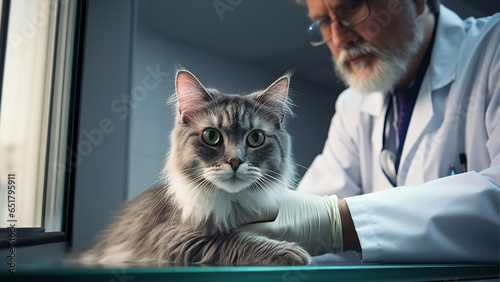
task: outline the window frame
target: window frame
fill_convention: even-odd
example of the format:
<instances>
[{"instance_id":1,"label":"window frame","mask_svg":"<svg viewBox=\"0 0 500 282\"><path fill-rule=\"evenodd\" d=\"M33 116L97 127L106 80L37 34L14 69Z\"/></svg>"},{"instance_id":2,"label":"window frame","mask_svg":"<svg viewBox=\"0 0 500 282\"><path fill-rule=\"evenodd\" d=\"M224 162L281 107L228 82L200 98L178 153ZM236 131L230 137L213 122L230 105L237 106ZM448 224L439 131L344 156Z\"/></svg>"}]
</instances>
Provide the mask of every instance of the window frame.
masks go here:
<instances>
[{"instance_id":1,"label":"window frame","mask_svg":"<svg viewBox=\"0 0 500 282\"><path fill-rule=\"evenodd\" d=\"M66 145L63 187L61 221L61 231L46 232L44 227L47 208L46 202L48 175L50 168L50 154L49 150L51 145L50 132L52 124L52 114L54 83L55 79L54 75L57 71L57 60L64 59L59 57L57 53L57 48L60 31L60 11L58 11L56 22L54 55L52 65L51 97L47 151L45 162L43 193L43 202L41 227L28 228L22 227L16 228L15 247L21 247L66 242L67 247L71 246L73 223L73 209L76 168L76 154L78 138L79 112L83 60L85 37L85 24L87 5L87 0L74 1L73 32L72 42L68 44L71 53L69 57L71 61L69 70L71 73L67 82L69 83L67 133L66 141L61 143ZM11 0L3 0L0 25L0 107L1 103L6 51L8 33L8 25ZM3 238L7 238L11 228L1 228L0 233L2 237L0 241L0 249L11 247L9 240ZM56 4L60 6L64 2L68 3L73 0L61 0Z\"/></svg>"},{"instance_id":2,"label":"window frame","mask_svg":"<svg viewBox=\"0 0 500 282\"><path fill-rule=\"evenodd\" d=\"M1 88L3 85L5 58L7 42L7 35L9 19L10 4L10 0L2 0L1 14L0 25L0 107L1 105L2 97L2 93Z\"/></svg>"}]
</instances>

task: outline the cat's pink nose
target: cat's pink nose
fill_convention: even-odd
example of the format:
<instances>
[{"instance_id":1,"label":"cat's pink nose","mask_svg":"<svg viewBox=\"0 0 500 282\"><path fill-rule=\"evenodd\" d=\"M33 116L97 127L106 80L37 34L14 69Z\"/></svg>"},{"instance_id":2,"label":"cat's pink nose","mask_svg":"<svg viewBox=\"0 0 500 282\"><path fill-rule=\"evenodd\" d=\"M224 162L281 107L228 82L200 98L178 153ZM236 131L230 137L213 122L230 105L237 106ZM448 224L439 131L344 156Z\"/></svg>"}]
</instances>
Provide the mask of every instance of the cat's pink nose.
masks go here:
<instances>
[{"instance_id":1,"label":"cat's pink nose","mask_svg":"<svg viewBox=\"0 0 500 282\"><path fill-rule=\"evenodd\" d=\"M243 163L243 161L237 158L232 158L234 159L230 159L228 162L231 166L234 172L235 171L236 171L241 163Z\"/></svg>"}]
</instances>

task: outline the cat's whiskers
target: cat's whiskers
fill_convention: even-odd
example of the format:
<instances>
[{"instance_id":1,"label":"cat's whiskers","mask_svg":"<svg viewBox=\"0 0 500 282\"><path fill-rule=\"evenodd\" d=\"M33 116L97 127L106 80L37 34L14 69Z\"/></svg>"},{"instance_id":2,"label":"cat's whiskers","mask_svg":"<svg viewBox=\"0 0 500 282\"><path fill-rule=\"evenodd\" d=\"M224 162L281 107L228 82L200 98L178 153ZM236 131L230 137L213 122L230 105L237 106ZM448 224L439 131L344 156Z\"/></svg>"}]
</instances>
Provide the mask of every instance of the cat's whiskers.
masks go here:
<instances>
[{"instance_id":1,"label":"cat's whiskers","mask_svg":"<svg viewBox=\"0 0 500 282\"><path fill-rule=\"evenodd\" d=\"M195 177L203 174L203 171L197 171L200 170L198 167L191 167L189 168L188 168L177 170L178 175L182 176L189 179L192 177Z\"/></svg>"},{"instance_id":2,"label":"cat's whiskers","mask_svg":"<svg viewBox=\"0 0 500 282\"><path fill-rule=\"evenodd\" d=\"M257 189L253 190L257 193L260 193L264 191L264 193L268 192L264 190L269 190L269 186L268 188L266 181L265 183L262 179L260 179L256 181L251 185L253 186L255 185Z\"/></svg>"},{"instance_id":3,"label":"cat's whiskers","mask_svg":"<svg viewBox=\"0 0 500 282\"><path fill-rule=\"evenodd\" d=\"M142 214L142 213L147 205L148 205L150 201L154 199L158 194L166 189L167 189L168 185L165 186L160 189L147 201L146 201L140 210L140 214ZM149 218L149 213L148 216Z\"/></svg>"},{"instance_id":4,"label":"cat's whiskers","mask_svg":"<svg viewBox=\"0 0 500 282\"><path fill-rule=\"evenodd\" d=\"M192 180L187 183L191 184L200 181L197 185L193 186L195 189L188 191L190 192L187 193L196 193L197 190L199 190L200 194L202 189L196 189L197 187L201 186L201 185L205 186L210 183L209 182L208 180L204 179L202 175L199 175L197 178ZM182 208L178 205L174 205L174 211L171 213L169 222L167 226L168 226L167 230L170 230L170 226L172 225L173 221L177 215L178 213L182 211ZM160 210L155 218L153 225L153 230L155 226L158 219L162 212L171 200L170 198L163 206ZM194 199L197 195L195 194Z\"/></svg>"},{"instance_id":5,"label":"cat's whiskers","mask_svg":"<svg viewBox=\"0 0 500 282\"><path fill-rule=\"evenodd\" d=\"M173 222L174 224L175 219L179 213L180 211L181 213L181 207L178 205L174 205L174 209L172 210L169 218L168 223L166 226L166 230L168 231L173 229L171 229Z\"/></svg>"},{"instance_id":6,"label":"cat's whiskers","mask_svg":"<svg viewBox=\"0 0 500 282\"><path fill-rule=\"evenodd\" d=\"M276 188L277 188L275 183L269 179L264 176L263 177L257 180L256 183L258 183L260 188L260 190L259 192L269 193L273 193L273 195Z\"/></svg>"},{"instance_id":7,"label":"cat's whiskers","mask_svg":"<svg viewBox=\"0 0 500 282\"><path fill-rule=\"evenodd\" d=\"M206 187L211 187L209 186L211 183L209 179L204 178L201 182L194 186L193 185L193 189L188 192L191 193L192 193L192 197L195 199L197 199L200 194L206 192Z\"/></svg>"},{"instance_id":8,"label":"cat's whiskers","mask_svg":"<svg viewBox=\"0 0 500 282\"><path fill-rule=\"evenodd\" d=\"M200 182L206 180L205 176L202 174L200 174L196 176L185 176L185 177L188 181L187 180L184 184L189 186L194 183Z\"/></svg>"},{"instance_id":9,"label":"cat's whiskers","mask_svg":"<svg viewBox=\"0 0 500 282\"><path fill-rule=\"evenodd\" d=\"M205 187L206 187L210 184L210 180L206 179L207 178L203 175L199 175L201 176L197 177L196 181L190 181L186 182L187 196L188 194L189 198L194 199L193 202L193 206L196 207L198 202L197 200L200 195L205 192Z\"/></svg>"},{"instance_id":10,"label":"cat's whiskers","mask_svg":"<svg viewBox=\"0 0 500 282\"><path fill-rule=\"evenodd\" d=\"M168 198L168 195L165 194L163 197L158 200L154 206L153 206L145 219L144 225L145 224L152 213L158 205L160 203L167 198Z\"/></svg>"},{"instance_id":11,"label":"cat's whiskers","mask_svg":"<svg viewBox=\"0 0 500 282\"><path fill-rule=\"evenodd\" d=\"M256 187L255 192L256 193L263 196L268 199L275 199L279 198L279 193L281 189L276 188L276 183L264 178L262 178L255 182Z\"/></svg>"},{"instance_id":12,"label":"cat's whiskers","mask_svg":"<svg viewBox=\"0 0 500 282\"><path fill-rule=\"evenodd\" d=\"M202 181L191 187L193 188L188 191L188 194L191 194L192 198L197 200L201 193L209 194L213 184L212 185L211 181L204 176L203 176L201 177ZM197 204L196 204L193 206L197 206Z\"/></svg>"},{"instance_id":13,"label":"cat's whiskers","mask_svg":"<svg viewBox=\"0 0 500 282\"><path fill-rule=\"evenodd\" d=\"M170 200L166 202L162 207L158 213L158 214L155 218L154 222L153 223L152 229L154 229L156 225L156 223L158 219L162 212L168 204L170 201Z\"/></svg>"},{"instance_id":14,"label":"cat's whiskers","mask_svg":"<svg viewBox=\"0 0 500 282\"><path fill-rule=\"evenodd\" d=\"M146 187L143 191L145 191L149 189L154 186L156 186L160 181L161 183L162 179L159 179L155 181Z\"/></svg>"},{"instance_id":15,"label":"cat's whiskers","mask_svg":"<svg viewBox=\"0 0 500 282\"><path fill-rule=\"evenodd\" d=\"M194 186L196 187L200 185L200 184L205 182L206 180L204 179L202 174L199 175L192 179L186 175L185 178L191 180L187 182L186 183L186 184L191 186L192 183L201 182ZM155 227L156 223L162 212L172 199L171 197L162 207L156 216L153 224L153 228ZM174 205L175 211L177 212L172 212L169 222L168 226L171 226L172 222L172 221L180 210L181 210L180 206L176 205ZM162 199L159 200L151 210L146 218L147 219L155 209L158 204L163 200L169 196L165 195Z\"/></svg>"},{"instance_id":16,"label":"cat's whiskers","mask_svg":"<svg viewBox=\"0 0 500 282\"><path fill-rule=\"evenodd\" d=\"M151 231L153 231L157 221L160 216L165 208L174 200L171 198L169 198L162 207L155 218L152 226ZM168 221L173 221L171 220L175 217L175 213L171 212L169 215L170 220ZM170 206L175 208L173 209L179 209L178 205L173 204L173 205ZM146 220L145 224L147 222ZM149 218L149 215L148 216Z\"/></svg>"},{"instance_id":17,"label":"cat's whiskers","mask_svg":"<svg viewBox=\"0 0 500 282\"><path fill-rule=\"evenodd\" d=\"M289 161L296 166L297 166L304 169L308 170L309 168L298 163L292 160Z\"/></svg>"},{"instance_id":18,"label":"cat's whiskers","mask_svg":"<svg viewBox=\"0 0 500 282\"><path fill-rule=\"evenodd\" d=\"M289 185L288 181L284 181L278 178L273 176L269 173L267 173L264 177L265 179L269 179L270 181L279 183L283 185L287 188L289 188L290 184Z\"/></svg>"},{"instance_id":19,"label":"cat's whiskers","mask_svg":"<svg viewBox=\"0 0 500 282\"><path fill-rule=\"evenodd\" d=\"M294 186L298 186L298 185L300 181L296 179L296 178L292 176L288 176L281 173L276 172L271 170L269 170L267 176L270 177L271 177L283 184L288 188L295 188L290 186ZM273 174L284 179L281 180L271 175L271 174Z\"/></svg>"},{"instance_id":20,"label":"cat's whiskers","mask_svg":"<svg viewBox=\"0 0 500 282\"><path fill-rule=\"evenodd\" d=\"M202 212L195 212L194 214L190 210L190 220L194 220L197 225L207 219L210 216L206 212L204 205L200 206L200 201L197 200L202 193L204 197L213 193L218 190L208 179L203 179L201 182L194 186L188 191L188 195L191 195L194 204L190 207L193 209L199 210ZM204 215L203 218L198 217L200 214Z\"/></svg>"},{"instance_id":21,"label":"cat's whiskers","mask_svg":"<svg viewBox=\"0 0 500 282\"><path fill-rule=\"evenodd\" d=\"M260 168L252 166L249 166L247 170L245 175L248 177L248 176L255 177L257 179L263 176L262 171Z\"/></svg>"},{"instance_id":22,"label":"cat's whiskers","mask_svg":"<svg viewBox=\"0 0 500 282\"><path fill-rule=\"evenodd\" d=\"M166 193L163 197L158 200L154 206L153 206L145 219L145 222L142 224L146 224L148 219L159 204L169 196ZM155 218L154 225L153 223L153 228L154 228L157 221L162 212L169 203L171 200L170 198L162 207ZM152 199L159 193L167 188L168 187L163 187L163 188L156 192L153 197L151 197L148 201L148 203ZM198 176L198 177L190 181L191 183L199 180L203 178L200 176ZM143 207L144 208L140 210L142 210L145 208Z\"/></svg>"}]
</instances>

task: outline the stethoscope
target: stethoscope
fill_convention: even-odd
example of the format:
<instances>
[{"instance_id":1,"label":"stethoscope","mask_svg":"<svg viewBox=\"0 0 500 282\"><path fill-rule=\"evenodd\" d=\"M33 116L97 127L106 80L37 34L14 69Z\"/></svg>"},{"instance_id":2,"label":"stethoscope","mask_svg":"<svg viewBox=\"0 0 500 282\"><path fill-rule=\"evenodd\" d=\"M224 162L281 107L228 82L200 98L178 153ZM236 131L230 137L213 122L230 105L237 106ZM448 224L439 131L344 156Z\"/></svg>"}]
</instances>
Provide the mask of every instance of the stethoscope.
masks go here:
<instances>
[{"instance_id":1,"label":"stethoscope","mask_svg":"<svg viewBox=\"0 0 500 282\"><path fill-rule=\"evenodd\" d=\"M393 104L393 97L390 97L390 101L385 115L384 122L383 130L382 145L382 149L380 155L380 163L382 170L386 177L393 187L397 187L397 175L395 163L396 163L396 156L394 152L386 148L386 141L390 135L386 133L386 129L388 121L388 117L391 111Z\"/></svg>"},{"instance_id":2,"label":"stethoscope","mask_svg":"<svg viewBox=\"0 0 500 282\"><path fill-rule=\"evenodd\" d=\"M431 49L433 48L428 48L425 54L421 64L413 81L409 87L409 95L406 106L406 112L403 119L401 130L397 132L399 143L398 141L396 152L394 152L387 148L386 143L388 136L391 136L386 131L390 113L392 112L394 101L394 94L389 94L391 95L387 109L385 114L382 138L382 148L380 156L380 165L386 177L393 187L397 187L397 175L403 149L412 114L425 73L430 61ZM429 43L433 44L434 35Z\"/></svg>"},{"instance_id":3,"label":"stethoscope","mask_svg":"<svg viewBox=\"0 0 500 282\"><path fill-rule=\"evenodd\" d=\"M406 107L406 113L403 119L401 131L397 132L399 140L396 153L387 148L386 142L390 134L387 133L387 124L389 120L389 116L392 111L394 97L391 96L385 115L384 121L382 141L382 149L380 155L380 165L386 177L393 187L397 187L397 175L403 148L411 117L421 83L417 83L410 87L410 95ZM414 82L419 82L418 80Z\"/></svg>"}]
</instances>

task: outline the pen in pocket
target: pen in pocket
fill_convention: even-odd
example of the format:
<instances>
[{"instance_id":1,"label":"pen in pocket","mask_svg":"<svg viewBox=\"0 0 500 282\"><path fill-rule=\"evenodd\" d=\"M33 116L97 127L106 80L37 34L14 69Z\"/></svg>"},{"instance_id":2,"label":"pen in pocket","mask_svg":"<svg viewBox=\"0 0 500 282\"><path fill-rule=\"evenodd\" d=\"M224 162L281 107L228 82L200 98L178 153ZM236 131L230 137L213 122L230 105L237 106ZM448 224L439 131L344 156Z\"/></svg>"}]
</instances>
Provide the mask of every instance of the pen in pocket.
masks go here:
<instances>
[{"instance_id":1,"label":"pen in pocket","mask_svg":"<svg viewBox=\"0 0 500 282\"><path fill-rule=\"evenodd\" d=\"M468 171L467 164L467 157L465 152L459 154L460 162L462 166L462 172L466 172Z\"/></svg>"},{"instance_id":2,"label":"pen in pocket","mask_svg":"<svg viewBox=\"0 0 500 282\"><path fill-rule=\"evenodd\" d=\"M450 176L452 176L456 174L456 171L454 166L452 166L454 165L450 166Z\"/></svg>"},{"instance_id":3,"label":"pen in pocket","mask_svg":"<svg viewBox=\"0 0 500 282\"><path fill-rule=\"evenodd\" d=\"M462 167L462 173L466 172L468 171L467 162L467 157L465 152L459 154L460 163ZM457 173L455 166L451 165L450 168L450 176L452 175L456 175Z\"/></svg>"}]
</instances>

